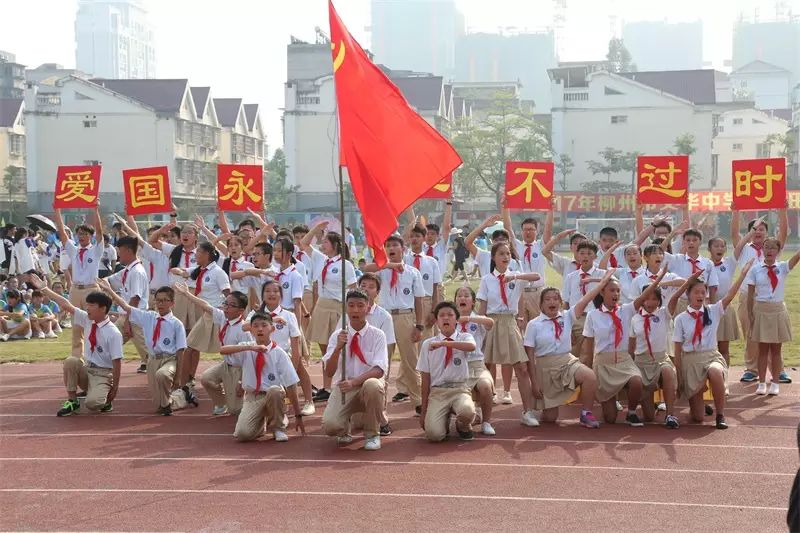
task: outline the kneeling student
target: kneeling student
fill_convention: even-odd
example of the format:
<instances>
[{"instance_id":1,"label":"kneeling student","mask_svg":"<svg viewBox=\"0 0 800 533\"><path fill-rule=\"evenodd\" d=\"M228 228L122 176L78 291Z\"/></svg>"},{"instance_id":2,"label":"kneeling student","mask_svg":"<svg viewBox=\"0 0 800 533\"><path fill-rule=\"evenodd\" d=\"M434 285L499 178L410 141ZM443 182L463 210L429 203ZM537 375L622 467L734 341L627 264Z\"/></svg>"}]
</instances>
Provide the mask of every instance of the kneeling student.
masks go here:
<instances>
[{"instance_id":1,"label":"kneeling student","mask_svg":"<svg viewBox=\"0 0 800 533\"><path fill-rule=\"evenodd\" d=\"M420 422L428 440L432 442L440 442L448 436L451 412L456 416L456 426L461 440L472 440L473 436L471 426L475 416L475 408L468 385L469 376L468 354L476 350L476 344L473 336L467 332L456 331L460 314L453 302L441 302L433 309L439 334L423 342L417 367L422 377L422 401Z\"/></svg>"}]
</instances>

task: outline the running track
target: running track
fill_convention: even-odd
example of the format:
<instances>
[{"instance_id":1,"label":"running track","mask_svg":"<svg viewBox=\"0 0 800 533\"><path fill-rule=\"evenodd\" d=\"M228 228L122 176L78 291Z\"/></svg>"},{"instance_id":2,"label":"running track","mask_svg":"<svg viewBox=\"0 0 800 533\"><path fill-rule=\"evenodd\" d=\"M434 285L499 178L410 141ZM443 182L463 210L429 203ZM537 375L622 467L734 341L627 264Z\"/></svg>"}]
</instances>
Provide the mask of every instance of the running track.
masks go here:
<instances>
[{"instance_id":1,"label":"running track","mask_svg":"<svg viewBox=\"0 0 800 533\"><path fill-rule=\"evenodd\" d=\"M332 531L370 530L511 531L626 531L784 531L788 492L799 462L795 436L800 410L798 385L783 385L780 397L753 397L754 386L732 383L727 416L731 429L717 432L711 425L689 425L682 406L680 431L668 431L658 424L636 429L620 423L593 431L579 427L574 420L530 429L518 424L519 404L496 407L493 419L498 437L477 436L473 442L426 443L408 402L389 407L394 435L382 438L383 450L365 453L360 433L351 446L340 448L320 432L321 407L305 421L308 435L283 444L270 440L239 445L231 437L235 421L232 417L211 418L208 399L200 388L201 408L184 410L171 417L153 417L144 376L135 374L136 364L126 362L114 413L101 415L82 414L63 419L53 416L64 397L59 364L0 365L0 530L295 531L323 528ZM313 381L319 382L320 365L310 366Z\"/></svg>"}]
</instances>

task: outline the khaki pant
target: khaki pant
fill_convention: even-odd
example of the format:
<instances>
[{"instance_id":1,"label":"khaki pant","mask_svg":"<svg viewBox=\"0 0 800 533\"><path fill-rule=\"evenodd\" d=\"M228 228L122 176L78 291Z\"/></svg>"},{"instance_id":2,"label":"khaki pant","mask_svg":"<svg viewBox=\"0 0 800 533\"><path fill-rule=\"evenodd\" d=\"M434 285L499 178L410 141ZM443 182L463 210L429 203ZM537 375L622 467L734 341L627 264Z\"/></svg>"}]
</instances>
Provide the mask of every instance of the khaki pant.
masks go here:
<instances>
[{"instance_id":1,"label":"khaki pant","mask_svg":"<svg viewBox=\"0 0 800 533\"><path fill-rule=\"evenodd\" d=\"M88 393L82 404L88 409L94 411L98 410L106 404L109 391L113 384L113 374L111 369L86 366L81 359L70 356L63 362L63 372L66 389L68 393L77 391L79 387Z\"/></svg>"},{"instance_id":2,"label":"khaki pant","mask_svg":"<svg viewBox=\"0 0 800 533\"><path fill-rule=\"evenodd\" d=\"M69 302L74 306L82 310L86 311L86 303L85 299L88 294L99 290L97 284L94 284L79 288L73 284L69 294ZM73 320L72 335L72 349L71 354L73 357L80 358L83 356L84 348L84 333L83 328L75 325Z\"/></svg>"},{"instance_id":3,"label":"khaki pant","mask_svg":"<svg viewBox=\"0 0 800 533\"><path fill-rule=\"evenodd\" d=\"M520 314L524 317L525 325L531 320L539 316L540 312L540 295L543 287L524 288L519 306Z\"/></svg>"},{"instance_id":4,"label":"khaki pant","mask_svg":"<svg viewBox=\"0 0 800 533\"><path fill-rule=\"evenodd\" d=\"M342 403L342 393L338 390L332 391L322 418L322 425L326 434L330 436L342 436L350 433L351 421L351 416L357 413L363 413L360 421L364 431L364 435L368 438L379 434L386 391L384 379L370 378L363 383L360 387L346 394L346 403Z\"/></svg>"},{"instance_id":5,"label":"khaki pant","mask_svg":"<svg viewBox=\"0 0 800 533\"><path fill-rule=\"evenodd\" d=\"M589 359L589 355L584 355L582 348L584 338L582 333L584 328L586 315L577 318L573 323L571 333L572 347L572 353L579 357L580 363L586 364Z\"/></svg>"},{"instance_id":6,"label":"khaki pant","mask_svg":"<svg viewBox=\"0 0 800 533\"><path fill-rule=\"evenodd\" d=\"M447 434L449 418L452 412L456 418L456 426L459 431L469 431L475 416L475 406L469 389L465 386L452 388L438 387L432 387L429 395L425 419L425 434L427 439L432 442L438 442L444 440Z\"/></svg>"},{"instance_id":7,"label":"khaki pant","mask_svg":"<svg viewBox=\"0 0 800 533\"><path fill-rule=\"evenodd\" d=\"M250 391L245 392L242 408L237 421L234 432L234 438L241 442L256 440L265 432L265 422L267 428L283 430L286 428L286 420L284 412L284 404L285 390L279 386L271 386L264 392L257 393Z\"/></svg>"},{"instance_id":8,"label":"khaki pant","mask_svg":"<svg viewBox=\"0 0 800 533\"><path fill-rule=\"evenodd\" d=\"M400 354L400 366L396 384L398 391L409 395L415 406L421 405L421 379L416 367L418 359L418 345L412 341L412 336L415 329L415 322L416 316L412 310L401 314L392 314L392 318L395 332L397 350Z\"/></svg>"},{"instance_id":9,"label":"khaki pant","mask_svg":"<svg viewBox=\"0 0 800 533\"><path fill-rule=\"evenodd\" d=\"M170 400L173 382L176 372L176 358L173 356L158 358L150 356L148 360L147 365L147 371L148 385L151 395L152 403L155 408L170 406L171 402Z\"/></svg>"},{"instance_id":10,"label":"khaki pant","mask_svg":"<svg viewBox=\"0 0 800 533\"><path fill-rule=\"evenodd\" d=\"M744 359L745 369L757 374L757 365L759 350L758 343L750 340L750 326L751 321L747 306L749 298L749 294L745 293L739 293L739 300L737 312L745 344L745 348Z\"/></svg>"},{"instance_id":11,"label":"khaki pant","mask_svg":"<svg viewBox=\"0 0 800 533\"><path fill-rule=\"evenodd\" d=\"M126 343L130 340L132 340L142 363L147 363L148 354L143 329L139 326L132 323L130 325L132 336L125 335L124 328L128 321L128 316L122 315L116 324L120 331L123 332L123 342Z\"/></svg>"},{"instance_id":12,"label":"khaki pant","mask_svg":"<svg viewBox=\"0 0 800 533\"><path fill-rule=\"evenodd\" d=\"M237 384L241 379L242 371L241 367L234 366L222 361L207 369L202 375L200 379L202 385L208 394L214 406L227 406L229 414L236 415L241 411L242 405L242 397L237 396L236 391Z\"/></svg>"},{"instance_id":13,"label":"khaki pant","mask_svg":"<svg viewBox=\"0 0 800 533\"><path fill-rule=\"evenodd\" d=\"M423 325L425 325L429 319L433 309L432 304L432 297L424 297L422 300L422 307ZM420 340L417 346L418 353L422 343L423 342L434 335L435 326L429 327L425 327L421 333Z\"/></svg>"}]
</instances>

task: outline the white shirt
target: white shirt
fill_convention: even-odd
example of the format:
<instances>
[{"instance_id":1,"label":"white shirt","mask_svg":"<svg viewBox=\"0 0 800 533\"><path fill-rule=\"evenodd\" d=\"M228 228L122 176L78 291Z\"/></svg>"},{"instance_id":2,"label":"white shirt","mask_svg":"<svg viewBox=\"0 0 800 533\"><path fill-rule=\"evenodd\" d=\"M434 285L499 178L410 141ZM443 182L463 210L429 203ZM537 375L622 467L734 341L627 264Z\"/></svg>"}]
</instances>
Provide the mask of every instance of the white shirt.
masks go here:
<instances>
[{"instance_id":1,"label":"white shirt","mask_svg":"<svg viewBox=\"0 0 800 533\"><path fill-rule=\"evenodd\" d=\"M420 266L418 270L420 272L425 293L425 296L432 296L434 284L442 284L442 275L440 270L438 261L434 257L430 257L423 254L418 254L411 252L406 252L404 260L405 264L416 268L415 265L415 258L419 255L419 260Z\"/></svg>"},{"instance_id":2,"label":"white shirt","mask_svg":"<svg viewBox=\"0 0 800 533\"><path fill-rule=\"evenodd\" d=\"M617 264L616 267L623 267L627 264L625 260L625 250L628 245L621 245L614 250L613 256L616 260ZM595 266L599 266L600 263L605 256L608 251L598 250L596 258L594 262ZM615 267L612 263L612 259L610 257L607 263L607 268Z\"/></svg>"},{"instance_id":3,"label":"white shirt","mask_svg":"<svg viewBox=\"0 0 800 533\"><path fill-rule=\"evenodd\" d=\"M436 387L444 384L465 383L469 378L468 353L452 348L452 361L446 362L447 347L431 349L430 344L435 341L443 341L447 338L442 333L425 340L422 344L416 370L430 374L430 387ZM450 338L456 342L468 342L475 343L475 339L468 333L461 332L457 329Z\"/></svg>"},{"instance_id":4,"label":"white shirt","mask_svg":"<svg viewBox=\"0 0 800 533\"><path fill-rule=\"evenodd\" d=\"M449 242L450 237L449 235L440 238L433 247L433 254L439 265L439 270L443 273L447 271L447 262ZM426 256L430 247L426 242L423 246L423 252ZM445 231L449 231L449 227L448 229L441 228Z\"/></svg>"},{"instance_id":5,"label":"white shirt","mask_svg":"<svg viewBox=\"0 0 800 533\"><path fill-rule=\"evenodd\" d=\"M102 266L104 270L113 270L113 264L117 259L117 251L111 243L106 242L104 248L102 256Z\"/></svg>"},{"instance_id":6,"label":"white shirt","mask_svg":"<svg viewBox=\"0 0 800 533\"><path fill-rule=\"evenodd\" d=\"M242 256L238 259L230 258L229 269L228 274L229 278L232 273L243 271L254 267L253 263L246 261ZM230 279L231 291L239 291L247 294L247 289L242 279ZM221 255L217 262L220 267L223 267L225 262L229 258Z\"/></svg>"},{"instance_id":7,"label":"white shirt","mask_svg":"<svg viewBox=\"0 0 800 533\"><path fill-rule=\"evenodd\" d=\"M516 252L519 257L520 266L522 271L526 273L534 272L540 274L540 280L533 282L529 282L530 286L535 287L545 286L545 269L546 259L541 252L543 244L540 239L528 244L521 240L515 239ZM530 250L529 258L525 256L529 248Z\"/></svg>"},{"instance_id":8,"label":"white shirt","mask_svg":"<svg viewBox=\"0 0 800 533\"><path fill-rule=\"evenodd\" d=\"M15 270L12 268L10 273L25 273L31 270L36 270L32 250L28 245L24 237L14 244L12 252L12 264L14 264Z\"/></svg>"},{"instance_id":9,"label":"white shirt","mask_svg":"<svg viewBox=\"0 0 800 533\"><path fill-rule=\"evenodd\" d=\"M156 290L161 287L171 285L169 270L169 258L158 250L153 247L149 243L145 242L141 248L142 256L144 260L145 267L149 280L149 286L151 290Z\"/></svg>"},{"instance_id":10,"label":"white shirt","mask_svg":"<svg viewBox=\"0 0 800 533\"><path fill-rule=\"evenodd\" d=\"M713 268L715 270L718 282L717 295L717 299L724 297L730 289L732 285L737 265L736 261L733 257L727 256L722 258L720 265L714 264Z\"/></svg>"},{"instance_id":11,"label":"white shirt","mask_svg":"<svg viewBox=\"0 0 800 533\"><path fill-rule=\"evenodd\" d=\"M213 323L219 327L219 334L221 338L220 345L236 345L244 342L253 341L253 339L249 332L243 331L244 320L242 316L232 320L227 319L223 311L214 307L212 310L212 317ZM241 359L240 354L224 355L225 362L233 366L241 367Z\"/></svg>"},{"instance_id":12,"label":"white shirt","mask_svg":"<svg viewBox=\"0 0 800 533\"><path fill-rule=\"evenodd\" d=\"M224 290L230 290L230 283L228 277L222 269L217 264L212 262L206 267L206 271L202 275L202 286L199 285L199 278L195 281L195 285L202 287L197 296L205 301L213 307L220 307L225 300ZM199 265L189 270L189 274L200 268Z\"/></svg>"},{"instance_id":13,"label":"white shirt","mask_svg":"<svg viewBox=\"0 0 800 533\"><path fill-rule=\"evenodd\" d=\"M569 258L553 252L551 253L552 257L551 267L565 278L570 273L580 269L579 263L573 258Z\"/></svg>"},{"instance_id":14,"label":"white shirt","mask_svg":"<svg viewBox=\"0 0 800 533\"><path fill-rule=\"evenodd\" d=\"M475 256L475 260L478 265L480 275L484 276L491 273L491 252L486 250L478 249L477 255ZM508 266L508 271L523 271L518 260L512 258Z\"/></svg>"},{"instance_id":15,"label":"white shirt","mask_svg":"<svg viewBox=\"0 0 800 533\"><path fill-rule=\"evenodd\" d=\"M137 296L140 298L137 307L140 309L148 309L149 282L147 274L140 260L136 260L123 269L112 275L106 278L115 290L119 291L123 299L129 303L131 299Z\"/></svg>"},{"instance_id":16,"label":"white shirt","mask_svg":"<svg viewBox=\"0 0 800 533\"><path fill-rule=\"evenodd\" d=\"M622 325L622 332L619 344L615 344L616 329L612 318L603 304L600 309L594 309L588 313L584 327L583 336L587 338L594 338L594 354L609 352L622 352L627 353L630 331L631 319L636 312L633 303L618 306L617 313Z\"/></svg>"},{"instance_id":17,"label":"white shirt","mask_svg":"<svg viewBox=\"0 0 800 533\"><path fill-rule=\"evenodd\" d=\"M619 281L621 288L621 295L622 299L621 303L631 303L642 293L638 291L635 281L639 276L646 276L646 270L643 266L633 271L628 266L624 266L615 270L614 277Z\"/></svg>"},{"instance_id":18,"label":"white shirt","mask_svg":"<svg viewBox=\"0 0 800 533\"><path fill-rule=\"evenodd\" d=\"M540 357L565 354L572 352L571 335L572 325L575 319L574 309L560 312L554 320L542 314L528 322L524 337L524 346L533 348L535 357ZM561 326L560 337L556 338L556 322Z\"/></svg>"},{"instance_id":19,"label":"white shirt","mask_svg":"<svg viewBox=\"0 0 800 533\"><path fill-rule=\"evenodd\" d=\"M367 314L366 319L369 324L381 330L385 334L387 345L391 345L396 343L393 321L390 313L385 309L379 305L375 304L370 309Z\"/></svg>"},{"instance_id":20,"label":"white shirt","mask_svg":"<svg viewBox=\"0 0 800 533\"><path fill-rule=\"evenodd\" d=\"M282 300L281 304L285 309L294 310L295 304L294 299L302 299L304 288L304 281L303 277L298 271L295 265L291 265L286 269L282 271L279 270L275 277L275 281L281 284L282 290Z\"/></svg>"},{"instance_id":21,"label":"white shirt","mask_svg":"<svg viewBox=\"0 0 800 533\"><path fill-rule=\"evenodd\" d=\"M790 271L788 261L776 261L773 266L778 282L774 292L769 277L769 267L765 264L753 265L748 273L746 277L746 285L751 286L755 286L755 301L760 302L784 302L784 296L786 279Z\"/></svg>"},{"instance_id":22,"label":"white shirt","mask_svg":"<svg viewBox=\"0 0 800 533\"><path fill-rule=\"evenodd\" d=\"M751 259L755 260L752 266L751 270L756 268L758 265L763 264L763 256L764 258L763 250L757 250L750 242L743 248L738 261L738 266L741 270ZM743 283L740 289L740 293L745 295L748 291L748 287L747 283Z\"/></svg>"},{"instance_id":23,"label":"white shirt","mask_svg":"<svg viewBox=\"0 0 800 533\"><path fill-rule=\"evenodd\" d=\"M91 244L86 247L83 256L83 261L80 260L80 249L72 240L68 239L64 248L70 260L70 264L72 268L72 279L74 284L83 285L95 284L97 280L103 252L102 248Z\"/></svg>"},{"instance_id":24,"label":"white shirt","mask_svg":"<svg viewBox=\"0 0 800 533\"><path fill-rule=\"evenodd\" d=\"M295 250L294 257L297 261L303 264L305 268L306 282L306 290L311 290L310 283L315 280L314 263L312 256L306 253L299 249L299 247L295 246Z\"/></svg>"},{"instance_id":25,"label":"white shirt","mask_svg":"<svg viewBox=\"0 0 800 533\"><path fill-rule=\"evenodd\" d=\"M569 307L574 307L582 299L585 294L590 292L598 282L592 282L581 285L581 278L594 278L598 280L604 276L606 271L592 266L589 271L584 273L582 269L572 272L565 277L564 284L563 299L568 303Z\"/></svg>"},{"instance_id":26,"label":"white shirt","mask_svg":"<svg viewBox=\"0 0 800 533\"><path fill-rule=\"evenodd\" d=\"M123 338L121 333L108 317L97 325L97 341L93 350L89 338L91 332L93 321L89 319L88 313L80 309L76 308L74 313L73 324L84 328L84 357L87 363L95 364L99 367L109 369L113 368L113 360L123 358Z\"/></svg>"},{"instance_id":27,"label":"white shirt","mask_svg":"<svg viewBox=\"0 0 800 533\"><path fill-rule=\"evenodd\" d=\"M273 322L275 329L271 335L271 339L276 342L287 353L291 354L291 339L296 338L301 336L300 330L295 313L280 306L279 306L272 311L266 310L262 311L270 316L274 319L278 317L282 318L286 324L281 324ZM251 319L255 311L251 311L247 318L248 323Z\"/></svg>"},{"instance_id":28,"label":"white shirt","mask_svg":"<svg viewBox=\"0 0 800 533\"><path fill-rule=\"evenodd\" d=\"M265 363L262 369L260 387L258 392L266 391L271 386L289 387L298 383L299 379L289 356L275 341L271 341L270 350L264 353ZM253 351L240 352L242 361L242 388L247 391L255 391L257 383L256 372L256 362L258 353ZM256 340L239 344L252 346L257 344Z\"/></svg>"},{"instance_id":29,"label":"white shirt","mask_svg":"<svg viewBox=\"0 0 800 533\"><path fill-rule=\"evenodd\" d=\"M718 281L713 263L710 259L700 256L695 260L691 259L687 254L674 254L664 253L665 259L668 263L668 270L681 278L687 279L691 276L693 269L693 265L692 261L696 261L697 267L704 270L700 278L705 282L708 287L718 287ZM688 299L685 292L680 298L684 300Z\"/></svg>"},{"instance_id":30,"label":"white shirt","mask_svg":"<svg viewBox=\"0 0 800 533\"><path fill-rule=\"evenodd\" d=\"M686 311L679 314L674 320L674 326L673 341L682 343L682 347L685 352L700 351L708 351L717 350L717 331L725 311L721 301L705 307L708 311L711 324L703 326L701 340L697 345L693 343L696 321L697 320L688 313L697 311L689 306ZM703 313L703 308L698 312Z\"/></svg>"},{"instance_id":31,"label":"white shirt","mask_svg":"<svg viewBox=\"0 0 800 533\"><path fill-rule=\"evenodd\" d=\"M646 312L643 307L635 314L631 320L631 325L630 338L636 338L636 343L635 354L650 354L645 333L645 316L649 315L650 328L649 332L650 348L652 348L652 353L667 352L669 344L669 331L670 317L666 305L657 309L651 314Z\"/></svg>"},{"instance_id":32,"label":"white shirt","mask_svg":"<svg viewBox=\"0 0 800 533\"><path fill-rule=\"evenodd\" d=\"M178 263L176 267L187 270L197 266L196 257L196 248L187 254L185 250L181 255ZM169 258L173 250L178 246L168 243L161 243L161 253L167 257L169 266ZM195 281L190 279L185 279L180 276L169 274L171 283L184 282L190 287L194 286Z\"/></svg>"},{"instance_id":33,"label":"white shirt","mask_svg":"<svg viewBox=\"0 0 800 533\"><path fill-rule=\"evenodd\" d=\"M138 325L142 328L146 347L149 355L175 354L178 350L187 348L185 327L171 312L162 317L158 312L132 309L129 318L131 323ZM153 336L159 317L164 319L161 323L159 336L154 347Z\"/></svg>"},{"instance_id":34,"label":"white shirt","mask_svg":"<svg viewBox=\"0 0 800 533\"><path fill-rule=\"evenodd\" d=\"M359 332L348 325L348 334L346 348L347 359L345 365L346 379L353 379L376 367L381 368L385 376L389 365L386 338L383 331L367 323ZM337 345L339 333L343 330L337 328L329 339L327 351L323 357L323 362L330 360ZM358 336L358 344L364 357L364 362L351 350L353 339L357 332ZM342 381L341 372L341 360L340 358L333 380L334 384Z\"/></svg>"},{"instance_id":35,"label":"white shirt","mask_svg":"<svg viewBox=\"0 0 800 533\"><path fill-rule=\"evenodd\" d=\"M498 276L499 272L495 270L494 273L485 275L481 279L476 299L485 301L487 304L486 310L487 314L516 314L518 310L518 304L522 291L524 282L516 279L510 282L505 282L505 291L507 298L507 303L503 303ZM505 272L505 277L512 276L521 274L521 272L509 270Z\"/></svg>"},{"instance_id":36,"label":"white shirt","mask_svg":"<svg viewBox=\"0 0 800 533\"><path fill-rule=\"evenodd\" d=\"M412 266L405 266L402 272L386 268L378 272L381 280L381 287L379 295L380 302L382 307L389 311L396 310L415 309L415 298L421 298L426 296L422 278L420 272ZM391 285L393 271L397 276L397 281L394 289Z\"/></svg>"},{"instance_id":37,"label":"white shirt","mask_svg":"<svg viewBox=\"0 0 800 533\"><path fill-rule=\"evenodd\" d=\"M643 293L647 286L651 285L658 275L654 274L645 269L644 274L637 276L633 283L633 289L636 299ZM662 300L664 304L668 303L672 296L678 289L678 287L667 287L659 286L662 294ZM680 279L680 278L671 272L667 272L661 282L661 283L673 281Z\"/></svg>"},{"instance_id":38,"label":"white shirt","mask_svg":"<svg viewBox=\"0 0 800 533\"><path fill-rule=\"evenodd\" d=\"M298 274L302 277L304 290L310 290L311 288L307 274L307 270L304 263L296 260L296 262L291 265L290 268L294 268ZM273 261L273 271L279 272L282 270L280 264L277 262Z\"/></svg>"},{"instance_id":39,"label":"white shirt","mask_svg":"<svg viewBox=\"0 0 800 533\"><path fill-rule=\"evenodd\" d=\"M468 333L474 337L476 348L474 351L467 354L467 361L484 361L483 346L487 331L484 325L471 321L464 324L459 323L456 329L458 333ZM472 312L469 316L476 316L476 312Z\"/></svg>"},{"instance_id":40,"label":"white shirt","mask_svg":"<svg viewBox=\"0 0 800 533\"><path fill-rule=\"evenodd\" d=\"M314 280L318 282L318 298L334 300L341 302L342 298L341 292L342 262L341 257L337 255L331 258L316 250L313 250L314 269L316 276ZM350 261L344 261L345 275L345 284L348 286L356 283L356 279L354 267ZM327 272L323 283L323 271Z\"/></svg>"}]
</instances>

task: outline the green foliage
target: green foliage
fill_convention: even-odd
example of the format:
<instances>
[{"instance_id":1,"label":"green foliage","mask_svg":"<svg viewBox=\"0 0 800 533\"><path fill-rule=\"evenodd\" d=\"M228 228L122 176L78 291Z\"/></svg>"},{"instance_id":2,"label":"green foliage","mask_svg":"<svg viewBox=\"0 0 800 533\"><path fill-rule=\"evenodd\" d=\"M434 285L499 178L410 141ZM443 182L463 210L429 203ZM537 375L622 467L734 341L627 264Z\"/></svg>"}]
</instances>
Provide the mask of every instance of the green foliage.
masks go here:
<instances>
[{"instance_id":1,"label":"green foliage","mask_svg":"<svg viewBox=\"0 0 800 533\"><path fill-rule=\"evenodd\" d=\"M611 71L616 73L623 72L633 72L637 70L636 66L632 61L632 56L625 46L623 40L619 38L612 38L609 42L606 58L609 62Z\"/></svg>"},{"instance_id":2,"label":"green foliage","mask_svg":"<svg viewBox=\"0 0 800 533\"><path fill-rule=\"evenodd\" d=\"M267 181L266 186L267 210L272 213L278 213L289 210L289 199L290 195L298 191L300 187L296 186L286 187L286 166L285 155L282 149L277 148L266 166ZM350 196L352 199L352 191Z\"/></svg>"}]
</instances>

